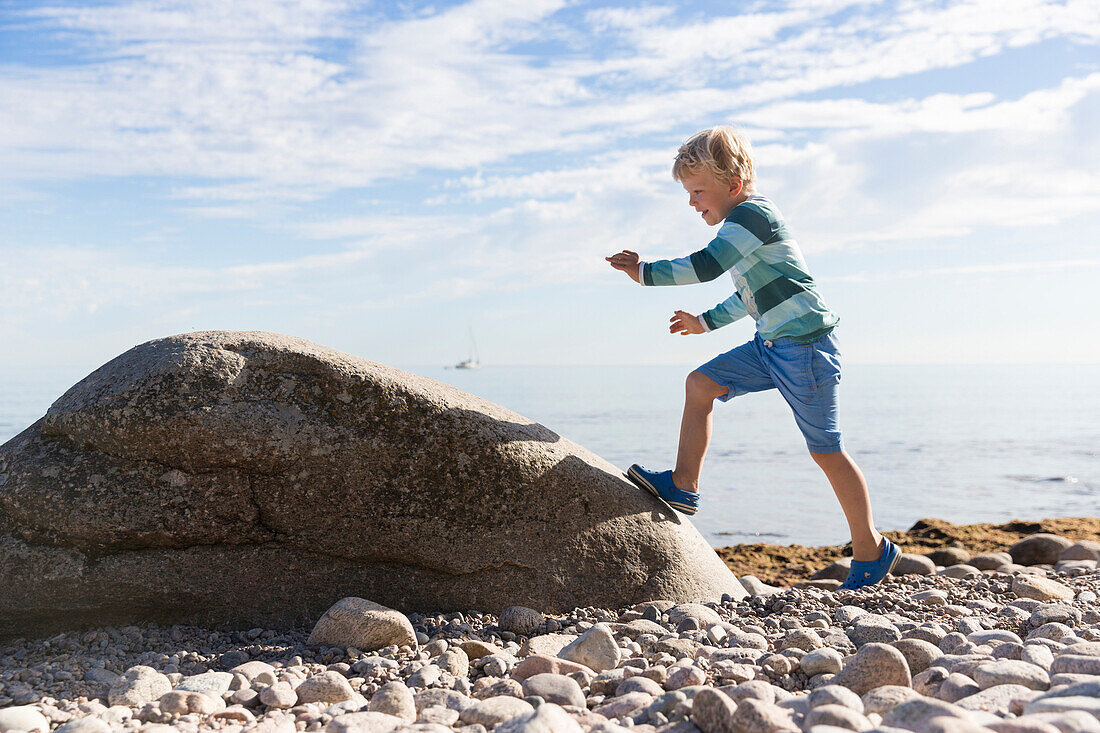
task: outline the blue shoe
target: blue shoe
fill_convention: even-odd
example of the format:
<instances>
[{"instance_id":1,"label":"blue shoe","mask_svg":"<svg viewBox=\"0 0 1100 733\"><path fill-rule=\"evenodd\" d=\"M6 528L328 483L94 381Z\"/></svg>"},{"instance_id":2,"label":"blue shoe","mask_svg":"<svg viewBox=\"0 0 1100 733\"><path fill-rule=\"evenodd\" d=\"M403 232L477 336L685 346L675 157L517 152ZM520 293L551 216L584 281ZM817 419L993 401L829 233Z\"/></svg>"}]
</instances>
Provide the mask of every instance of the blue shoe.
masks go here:
<instances>
[{"instance_id":1,"label":"blue shoe","mask_svg":"<svg viewBox=\"0 0 1100 733\"><path fill-rule=\"evenodd\" d=\"M838 590L853 590L858 589L876 584L883 580L891 571L900 557L901 552L898 546L884 537L882 551L878 560L872 561L852 561L850 572L844 582L839 586Z\"/></svg>"},{"instance_id":2,"label":"blue shoe","mask_svg":"<svg viewBox=\"0 0 1100 733\"><path fill-rule=\"evenodd\" d=\"M676 487L672 479L672 471L655 472L647 469L635 463L628 469L627 476L636 485L663 500L675 509L686 515L693 515L697 512L699 497L698 493L684 491Z\"/></svg>"}]
</instances>

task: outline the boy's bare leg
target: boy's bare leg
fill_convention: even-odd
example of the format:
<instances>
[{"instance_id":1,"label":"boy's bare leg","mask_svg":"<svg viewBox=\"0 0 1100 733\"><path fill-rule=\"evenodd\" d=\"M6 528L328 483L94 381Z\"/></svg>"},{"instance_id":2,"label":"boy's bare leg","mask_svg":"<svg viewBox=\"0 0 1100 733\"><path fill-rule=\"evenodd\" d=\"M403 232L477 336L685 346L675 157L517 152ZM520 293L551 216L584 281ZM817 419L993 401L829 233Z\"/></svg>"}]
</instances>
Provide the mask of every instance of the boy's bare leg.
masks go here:
<instances>
[{"instance_id":1,"label":"boy's bare leg","mask_svg":"<svg viewBox=\"0 0 1100 733\"><path fill-rule=\"evenodd\" d=\"M809 453L826 475L842 507L851 531L853 550L853 559L861 561L870 561L877 560L881 554L879 547L882 537L874 528L872 513L866 481L860 469L845 451L834 453Z\"/></svg>"},{"instance_id":2,"label":"boy's bare leg","mask_svg":"<svg viewBox=\"0 0 1100 733\"><path fill-rule=\"evenodd\" d=\"M712 432L712 420L713 400L727 393L728 389L719 385L701 373L693 371L686 379L685 400L676 465L672 475L674 484L682 490L696 492L702 465Z\"/></svg>"}]
</instances>

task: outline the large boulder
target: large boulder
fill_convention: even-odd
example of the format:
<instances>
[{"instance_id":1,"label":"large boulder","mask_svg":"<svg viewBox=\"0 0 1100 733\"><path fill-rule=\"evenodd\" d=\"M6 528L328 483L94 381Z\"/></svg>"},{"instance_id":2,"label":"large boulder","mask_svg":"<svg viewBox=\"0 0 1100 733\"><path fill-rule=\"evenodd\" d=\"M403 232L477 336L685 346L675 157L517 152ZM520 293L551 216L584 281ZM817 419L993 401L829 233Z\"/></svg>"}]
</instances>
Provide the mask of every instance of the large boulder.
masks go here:
<instances>
[{"instance_id":1,"label":"large boulder","mask_svg":"<svg viewBox=\"0 0 1100 733\"><path fill-rule=\"evenodd\" d=\"M150 341L115 358L70 389L33 425L0 448L0 626L0 635L44 632L77 624L133 621L285 627L310 624L340 597L360 596L402 611L439 611L524 605L555 613L581 606L616 607L653 599L691 600L746 595L740 584L691 524L624 479L618 468L527 418L447 385L292 337L258 332L200 332Z\"/></svg>"}]
</instances>

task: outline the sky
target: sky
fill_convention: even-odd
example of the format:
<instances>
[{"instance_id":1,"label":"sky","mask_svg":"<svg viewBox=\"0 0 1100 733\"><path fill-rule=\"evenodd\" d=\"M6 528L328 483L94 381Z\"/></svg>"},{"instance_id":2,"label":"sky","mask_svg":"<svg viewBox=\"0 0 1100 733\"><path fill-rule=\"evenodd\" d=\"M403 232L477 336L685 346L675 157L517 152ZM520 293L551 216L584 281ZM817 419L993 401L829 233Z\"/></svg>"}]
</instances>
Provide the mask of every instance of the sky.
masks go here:
<instances>
[{"instance_id":1,"label":"sky","mask_svg":"<svg viewBox=\"0 0 1100 733\"><path fill-rule=\"evenodd\" d=\"M644 3L485 0L430 4L296 0L108 0L93 2L0 0L0 368L68 364L96 366L142 341L199 329L264 330L294 335L395 366L450 364L469 355L471 332L485 364L698 364L752 337L751 319L689 338L667 334L668 319L676 308L698 313L729 297L730 279L681 288L641 288L602 259L626 247L649 259L682 256L705 246L713 236L669 171L678 145L696 130L734 123L754 142L760 190L782 209L827 303L841 316L839 335L846 360L859 363L1100 363L1100 249L1100 5L1094 0L836 1Z\"/></svg>"}]
</instances>

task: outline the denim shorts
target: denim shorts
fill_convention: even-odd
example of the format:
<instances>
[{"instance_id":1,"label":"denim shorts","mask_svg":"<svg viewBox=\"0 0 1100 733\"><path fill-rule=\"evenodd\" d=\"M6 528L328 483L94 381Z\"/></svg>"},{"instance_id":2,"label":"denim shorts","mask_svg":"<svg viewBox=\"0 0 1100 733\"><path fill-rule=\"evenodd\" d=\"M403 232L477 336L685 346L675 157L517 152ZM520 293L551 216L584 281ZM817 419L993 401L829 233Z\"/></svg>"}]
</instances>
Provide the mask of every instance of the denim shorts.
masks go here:
<instances>
[{"instance_id":1,"label":"denim shorts","mask_svg":"<svg viewBox=\"0 0 1100 733\"><path fill-rule=\"evenodd\" d=\"M831 332L810 343L801 343L788 338L765 341L758 333L752 341L716 357L696 370L729 391L719 399L725 401L742 394L777 388L792 409L796 422L804 436L809 450L815 453L836 453L843 449L837 414L839 384L841 375L840 353L836 336Z\"/></svg>"}]
</instances>

